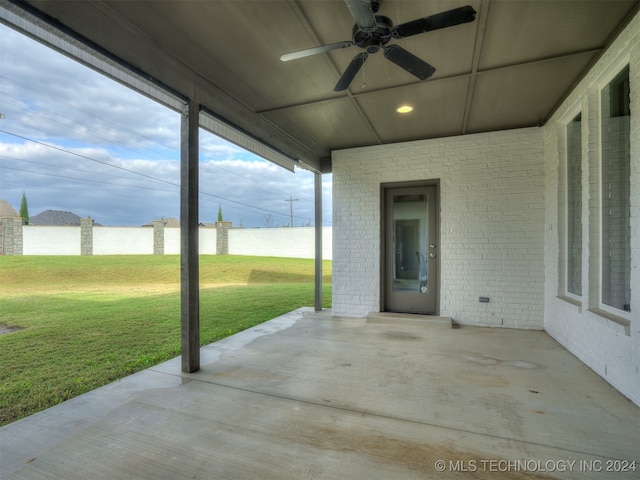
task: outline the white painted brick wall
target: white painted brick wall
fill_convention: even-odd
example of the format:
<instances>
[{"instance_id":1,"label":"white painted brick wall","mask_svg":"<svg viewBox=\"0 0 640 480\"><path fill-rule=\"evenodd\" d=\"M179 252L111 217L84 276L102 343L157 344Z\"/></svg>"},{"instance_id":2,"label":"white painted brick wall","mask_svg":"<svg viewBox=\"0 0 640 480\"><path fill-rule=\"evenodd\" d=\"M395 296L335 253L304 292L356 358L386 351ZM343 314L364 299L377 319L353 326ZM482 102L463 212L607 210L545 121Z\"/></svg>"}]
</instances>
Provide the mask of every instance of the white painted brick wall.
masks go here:
<instances>
[{"instance_id":1,"label":"white painted brick wall","mask_svg":"<svg viewBox=\"0 0 640 480\"><path fill-rule=\"evenodd\" d=\"M635 403L640 405L640 97L640 15L636 17L567 99L544 128L545 158L545 202L546 206L545 233L545 330L611 384ZM600 125L599 101L600 89L628 62L630 67L631 101L631 313L628 317L629 328L598 313L601 283L600 270L600 206L601 202ZM562 192L558 172L561 160L558 151L558 132L578 107L582 109L583 127L583 278L582 305L575 305L558 296L559 244L558 195Z\"/></svg>"},{"instance_id":2,"label":"white painted brick wall","mask_svg":"<svg viewBox=\"0 0 640 480\"><path fill-rule=\"evenodd\" d=\"M541 128L525 129L338 151L333 152L333 220L334 234L332 315L360 317L380 309L381 216L380 183L439 179L441 191L441 239L440 243L441 279L440 312L464 324L542 329L543 325L544 285L544 166ZM479 296L491 297L490 303L478 303Z\"/></svg>"}]
</instances>

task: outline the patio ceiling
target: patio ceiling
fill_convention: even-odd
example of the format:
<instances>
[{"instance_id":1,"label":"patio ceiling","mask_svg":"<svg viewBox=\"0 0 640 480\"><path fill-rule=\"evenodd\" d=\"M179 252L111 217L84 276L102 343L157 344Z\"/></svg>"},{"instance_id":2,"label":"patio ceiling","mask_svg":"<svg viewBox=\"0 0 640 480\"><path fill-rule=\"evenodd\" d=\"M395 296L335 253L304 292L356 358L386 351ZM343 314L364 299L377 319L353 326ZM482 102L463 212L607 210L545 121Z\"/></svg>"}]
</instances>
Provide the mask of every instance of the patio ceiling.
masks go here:
<instances>
[{"instance_id":1,"label":"patio ceiling","mask_svg":"<svg viewBox=\"0 0 640 480\"><path fill-rule=\"evenodd\" d=\"M476 21L393 41L437 68L432 78L422 81L385 59L382 52L371 55L347 91L333 92L334 86L360 47L354 46L286 62L279 61L282 54L321 45L351 39L353 18L343 0L204 1L65 1L34 0L14 3L49 21L57 22L76 37L89 41L185 97L194 99L209 111L292 158L299 159L316 170L329 171L331 150L532 126L543 124L609 42L638 10L638 0L584 1L443 0L425 1L383 0L379 13L398 24L469 4L477 11ZM397 114L395 108L404 103L411 104L415 111L406 115Z\"/></svg>"}]
</instances>

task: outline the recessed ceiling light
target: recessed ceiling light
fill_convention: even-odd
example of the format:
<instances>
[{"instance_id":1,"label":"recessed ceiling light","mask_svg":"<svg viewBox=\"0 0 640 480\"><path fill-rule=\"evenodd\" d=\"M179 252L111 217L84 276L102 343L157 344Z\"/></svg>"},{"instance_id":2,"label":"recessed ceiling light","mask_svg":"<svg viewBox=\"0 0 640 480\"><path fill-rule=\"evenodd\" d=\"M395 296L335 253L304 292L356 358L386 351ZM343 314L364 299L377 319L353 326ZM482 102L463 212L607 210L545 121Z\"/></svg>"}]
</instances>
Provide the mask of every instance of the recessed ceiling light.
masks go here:
<instances>
[{"instance_id":1,"label":"recessed ceiling light","mask_svg":"<svg viewBox=\"0 0 640 480\"><path fill-rule=\"evenodd\" d=\"M397 112L402 114L409 113L412 111L413 111L413 107L409 105L402 105L396 109Z\"/></svg>"}]
</instances>

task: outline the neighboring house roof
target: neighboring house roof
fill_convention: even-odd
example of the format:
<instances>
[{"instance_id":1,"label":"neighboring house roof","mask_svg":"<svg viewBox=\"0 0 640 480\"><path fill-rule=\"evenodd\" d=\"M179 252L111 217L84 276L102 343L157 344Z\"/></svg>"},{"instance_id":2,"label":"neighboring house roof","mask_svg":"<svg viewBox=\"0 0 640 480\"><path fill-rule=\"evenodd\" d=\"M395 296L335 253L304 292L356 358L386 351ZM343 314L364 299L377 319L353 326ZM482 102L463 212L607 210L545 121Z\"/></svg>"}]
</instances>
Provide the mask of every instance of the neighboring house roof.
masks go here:
<instances>
[{"instance_id":1,"label":"neighboring house roof","mask_svg":"<svg viewBox=\"0 0 640 480\"><path fill-rule=\"evenodd\" d=\"M163 218L165 228L179 228L180 226L180 220L176 218L172 217L167 217L169 218ZM153 222L149 222L149 223L142 225L142 227L153 227Z\"/></svg>"},{"instance_id":2,"label":"neighboring house roof","mask_svg":"<svg viewBox=\"0 0 640 480\"><path fill-rule=\"evenodd\" d=\"M29 225L63 226L70 225L79 226L80 224L81 217L71 212L52 210L46 210L37 215L30 217ZM100 224L94 223L95 226Z\"/></svg>"},{"instance_id":3,"label":"neighboring house roof","mask_svg":"<svg viewBox=\"0 0 640 480\"><path fill-rule=\"evenodd\" d=\"M165 227L170 228L179 228L180 226L180 220L176 218L172 217L170 217L165 219Z\"/></svg>"},{"instance_id":4,"label":"neighboring house roof","mask_svg":"<svg viewBox=\"0 0 640 480\"><path fill-rule=\"evenodd\" d=\"M180 228L180 219L173 217L163 218L165 228ZM215 228L217 224L213 223L206 223L200 222L198 226L204 227L208 227ZM153 221L142 225L142 227L153 227Z\"/></svg>"},{"instance_id":5,"label":"neighboring house roof","mask_svg":"<svg viewBox=\"0 0 640 480\"><path fill-rule=\"evenodd\" d=\"M5 200L0 199L0 218L7 217L18 217L19 213Z\"/></svg>"}]
</instances>

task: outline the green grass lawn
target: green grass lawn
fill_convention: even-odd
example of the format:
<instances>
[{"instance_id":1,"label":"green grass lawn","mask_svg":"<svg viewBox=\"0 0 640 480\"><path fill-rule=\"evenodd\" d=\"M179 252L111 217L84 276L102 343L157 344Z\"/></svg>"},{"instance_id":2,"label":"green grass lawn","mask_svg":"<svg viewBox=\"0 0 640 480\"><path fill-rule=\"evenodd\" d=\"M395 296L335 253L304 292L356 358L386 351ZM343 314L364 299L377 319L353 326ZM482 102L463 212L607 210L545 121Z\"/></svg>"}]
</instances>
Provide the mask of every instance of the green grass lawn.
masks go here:
<instances>
[{"instance_id":1,"label":"green grass lawn","mask_svg":"<svg viewBox=\"0 0 640 480\"><path fill-rule=\"evenodd\" d=\"M38 257L26 256L0 257L0 330L15 326L18 330L0 335L0 425L6 424L173 357L180 355L180 266L178 256L82 256ZM201 256L200 261L201 290L200 295L201 345L207 344L256 325L302 306L312 306L314 302L314 260L232 256ZM323 298L325 307L329 307L331 299L331 262L324 261Z\"/></svg>"}]
</instances>

